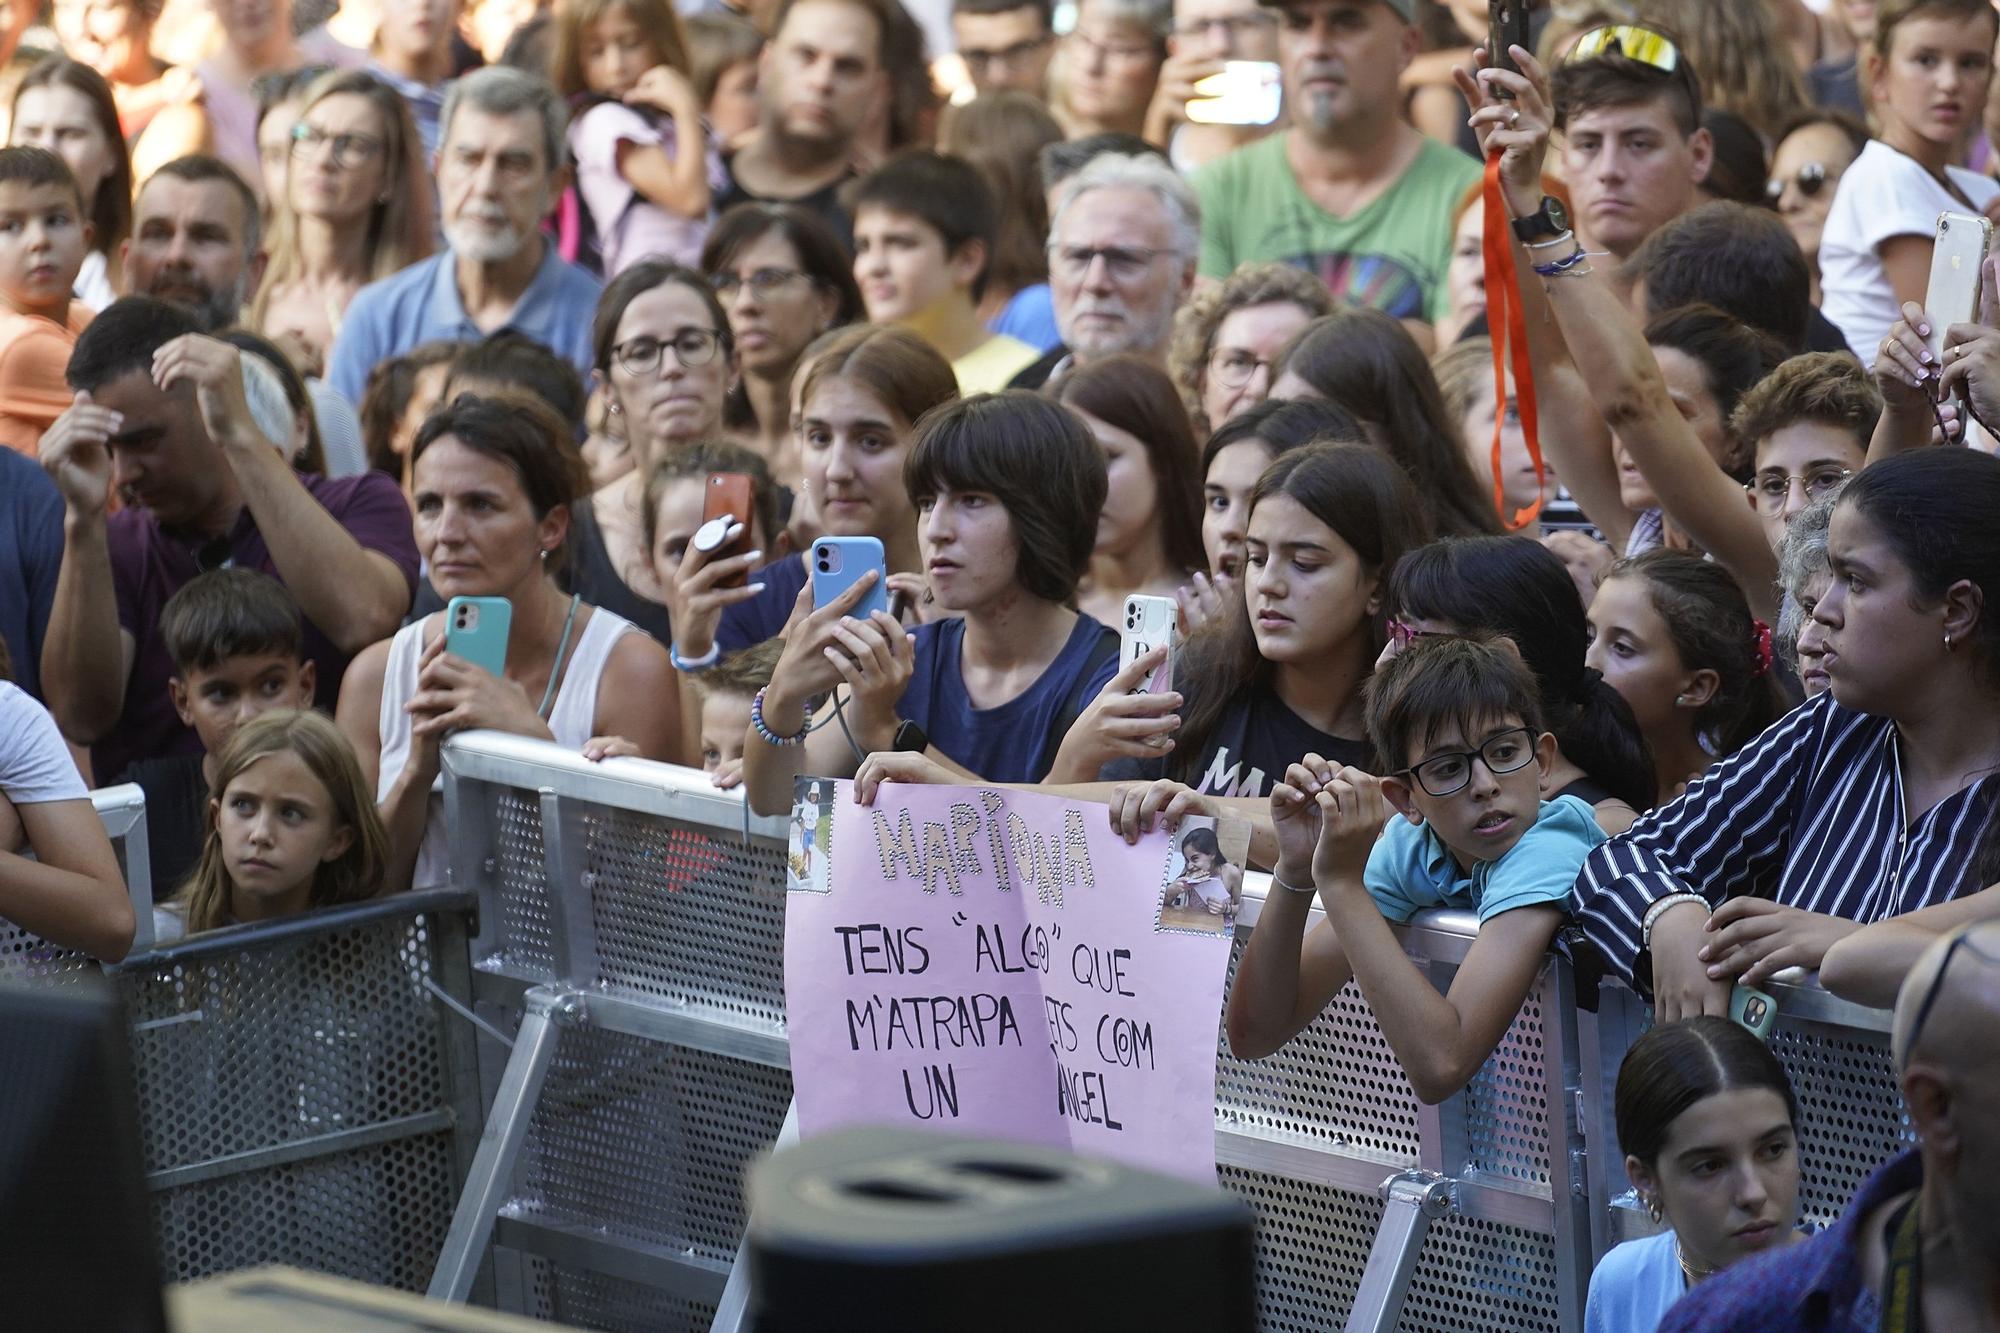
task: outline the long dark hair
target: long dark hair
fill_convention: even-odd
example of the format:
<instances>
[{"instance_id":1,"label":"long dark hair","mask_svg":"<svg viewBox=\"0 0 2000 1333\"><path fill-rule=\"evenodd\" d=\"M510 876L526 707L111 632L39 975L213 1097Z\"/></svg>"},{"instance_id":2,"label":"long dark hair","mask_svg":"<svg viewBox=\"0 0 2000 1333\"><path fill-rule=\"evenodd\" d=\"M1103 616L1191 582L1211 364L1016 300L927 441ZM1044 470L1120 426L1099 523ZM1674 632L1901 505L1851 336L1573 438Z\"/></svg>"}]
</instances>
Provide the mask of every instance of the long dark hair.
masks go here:
<instances>
[{"instance_id":1,"label":"long dark hair","mask_svg":"<svg viewBox=\"0 0 2000 1333\"><path fill-rule=\"evenodd\" d=\"M1057 382L1052 394L1060 402L1097 418L1135 437L1143 445L1156 483L1155 519L1167 564L1182 574L1207 568L1201 538L1201 476L1196 470L1199 458L1191 423L1170 377L1152 361L1122 353L1074 370Z\"/></svg>"},{"instance_id":2,"label":"long dark hair","mask_svg":"<svg viewBox=\"0 0 2000 1333\"><path fill-rule=\"evenodd\" d=\"M1409 473L1436 535L1472 535L1498 533L1500 527L1490 499L1473 472L1459 431L1448 420L1433 372L1420 347L1396 319L1380 311L1355 307L1315 320L1295 337L1271 372L1274 381L1289 371L1372 427L1378 443Z\"/></svg>"},{"instance_id":3,"label":"long dark hair","mask_svg":"<svg viewBox=\"0 0 2000 1333\"><path fill-rule=\"evenodd\" d=\"M1291 401L1270 399L1252 406L1212 432L1201 452L1201 472L1204 480L1217 455L1227 448L1252 439L1265 445L1275 457L1304 444L1318 442L1367 442L1366 432L1352 414L1337 404L1321 400L1305 399Z\"/></svg>"},{"instance_id":4,"label":"long dark hair","mask_svg":"<svg viewBox=\"0 0 2000 1333\"><path fill-rule=\"evenodd\" d=\"M1972 449L1939 448L1900 454L1865 468L1846 483L1835 508L1850 506L1867 518L1907 568L1917 597L1940 602L1954 582L1970 581L1992 600L2000 597L2000 531L1994 527L1993 515L2000 512L2000 459ZM1984 612L1984 607L1969 637L1958 648L1977 655L1987 688L2000 692L2000 615ZM1972 868L1980 885L2000 880L2000 819L1990 815Z\"/></svg>"},{"instance_id":5,"label":"long dark hair","mask_svg":"<svg viewBox=\"0 0 2000 1333\"><path fill-rule=\"evenodd\" d=\"M1742 590L1732 575L1719 565L1691 553L1660 548L1616 563L1605 577L1639 577L1683 664L1690 670L1713 669L1720 677L1716 692L1696 716L1697 729L1712 742L1719 756L1727 756L1746 745L1787 710L1787 702L1758 648L1761 635Z\"/></svg>"},{"instance_id":6,"label":"long dark hair","mask_svg":"<svg viewBox=\"0 0 2000 1333\"><path fill-rule=\"evenodd\" d=\"M1786 1071L1764 1042L1738 1024L1720 1016L1704 1015L1652 1027L1633 1044L1621 1064L1615 1084L1615 1120L1620 1150L1652 1169L1664 1146L1674 1121L1697 1103L1718 1093L1765 1088L1782 1096L1789 1117L1796 1122L1797 1104Z\"/></svg>"},{"instance_id":7,"label":"long dark hair","mask_svg":"<svg viewBox=\"0 0 2000 1333\"><path fill-rule=\"evenodd\" d=\"M1446 622L1466 631L1484 631L1510 639L1535 677L1546 722L1563 754L1612 795L1640 812L1652 807L1657 797L1657 778L1650 751L1629 705L1585 660L1589 639L1586 613L1574 583L1560 559L1537 542L1518 535L1443 539L1412 551L1397 564L1388 582L1387 606L1409 617Z\"/></svg>"},{"instance_id":8,"label":"long dark hair","mask_svg":"<svg viewBox=\"0 0 2000 1333\"><path fill-rule=\"evenodd\" d=\"M113 92L103 75L95 69L63 56L50 56L31 67L15 88L12 106L17 107L22 93L36 87L67 87L81 94L90 104L101 133L105 136L112 165L111 171L99 185L94 198L80 201L93 227L92 249L116 261L121 246L129 238L133 213L134 179L131 159L120 123Z\"/></svg>"},{"instance_id":9,"label":"long dark hair","mask_svg":"<svg viewBox=\"0 0 2000 1333\"><path fill-rule=\"evenodd\" d=\"M1409 548L1426 540L1426 520L1406 474L1373 445L1354 443L1311 444L1282 454L1264 471L1252 495L1251 508L1274 495L1288 496L1341 537L1368 568L1386 575ZM1274 666L1260 654L1249 621L1247 597L1238 597L1225 613L1207 622L1186 641L1177 674L1187 700L1169 774L1187 781L1225 711L1243 691L1269 688ZM1370 660L1381 650L1386 617L1378 611L1367 624Z\"/></svg>"}]
</instances>

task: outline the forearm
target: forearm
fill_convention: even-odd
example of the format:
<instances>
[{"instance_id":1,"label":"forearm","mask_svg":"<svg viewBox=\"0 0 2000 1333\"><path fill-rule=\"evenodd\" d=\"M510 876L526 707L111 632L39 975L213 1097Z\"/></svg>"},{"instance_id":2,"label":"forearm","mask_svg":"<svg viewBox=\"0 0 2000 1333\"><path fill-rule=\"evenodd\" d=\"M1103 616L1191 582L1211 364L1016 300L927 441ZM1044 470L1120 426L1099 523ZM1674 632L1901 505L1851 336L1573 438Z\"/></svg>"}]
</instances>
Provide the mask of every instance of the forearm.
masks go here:
<instances>
[{"instance_id":1,"label":"forearm","mask_svg":"<svg viewBox=\"0 0 2000 1333\"><path fill-rule=\"evenodd\" d=\"M1310 1023L1323 1006L1317 995L1307 997L1302 986L1311 896L1274 887L1266 896L1240 958L1226 1005L1226 1030L1231 1051L1240 1059L1262 1059L1275 1052ZM1334 993L1345 983L1346 968L1337 964L1328 978ZM1287 882L1309 882L1309 868L1300 868L1301 879ZM1337 940L1328 939L1334 953L1340 951Z\"/></svg>"},{"instance_id":2,"label":"forearm","mask_svg":"<svg viewBox=\"0 0 2000 1333\"><path fill-rule=\"evenodd\" d=\"M1868 446L1864 466L1871 465L1896 454L1926 447L1930 444L1935 420L1929 412L1918 413L1885 406Z\"/></svg>"},{"instance_id":3,"label":"forearm","mask_svg":"<svg viewBox=\"0 0 2000 1333\"><path fill-rule=\"evenodd\" d=\"M121 960L130 949L135 929L133 909L125 884L114 875L108 877L63 868L9 852L0 852L0 916L60 946L80 950L107 963Z\"/></svg>"},{"instance_id":4,"label":"forearm","mask_svg":"<svg viewBox=\"0 0 2000 1333\"><path fill-rule=\"evenodd\" d=\"M1488 1053L1472 1049L1464 1018L1407 957L1389 925L1357 876L1351 881L1320 884L1320 897L1335 931L1343 941L1356 980L1387 1043L1396 1054L1422 1101L1434 1104L1465 1085Z\"/></svg>"},{"instance_id":5,"label":"forearm","mask_svg":"<svg viewBox=\"0 0 2000 1333\"><path fill-rule=\"evenodd\" d=\"M435 774L418 771L407 765L386 797L378 805L378 813L387 835L388 853L381 893L404 892L412 887L416 865L428 827L431 789Z\"/></svg>"},{"instance_id":6,"label":"forearm","mask_svg":"<svg viewBox=\"0 0 2000 1333\"><path fill-rule=\"evenodd\" d=\"M225 445L225 453L246 503L266 543L279 576L307 618L344 652L353 653L394 633L410 606L410 590L400 574L366 549L308 492L279 453L253 431L250 439Z\"/></svg>"},{"instance_id":7,"label":"forearm","mask_svg":"<svg viewBox=\"0 0 2000 1333\"><path fill-rule=\"evenodd\" d=\"M70 517L65 519L65 545L43 648L41 676L49 708L65 735L79 744L93 744L110 731L121 715L125 689L124 658L104 517Z\"/></svg>"}]
</instances>

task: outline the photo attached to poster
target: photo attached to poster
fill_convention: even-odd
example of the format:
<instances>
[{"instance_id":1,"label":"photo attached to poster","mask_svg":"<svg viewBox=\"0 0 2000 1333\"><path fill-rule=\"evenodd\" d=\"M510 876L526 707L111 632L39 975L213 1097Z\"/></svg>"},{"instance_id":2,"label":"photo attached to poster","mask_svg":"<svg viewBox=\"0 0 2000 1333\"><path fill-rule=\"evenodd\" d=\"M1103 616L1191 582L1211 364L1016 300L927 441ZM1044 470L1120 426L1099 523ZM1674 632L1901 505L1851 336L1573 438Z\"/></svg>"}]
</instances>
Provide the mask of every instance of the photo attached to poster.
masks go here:
<instances>
[{"instance_id":1,"label":"photo attached to poster","mask_svg":"<svg viewBox=\"0 0 2000 1333\"><path fill-rule=\"evenodd\" d=\"M835 783L825 780L801 779L791 820L787 860L787 889L791 892L829 893L831 889L831 837L834 819Z\"/></svg>"},{"instance_id":2,"label":"photo attached to poster","mask_svg":"<svg viewBox=\"0 0 2000 1333\"><path fill-rule=\"evenodd\" d=\"M1215 818L1191 817L1183 819L1174 834L1156 919L1156 930L1215 935L1231 934L1242 901L1244 868L1249 848L1249 825L1234 820L1220 829Z\"/></svg>"}]
</instances>

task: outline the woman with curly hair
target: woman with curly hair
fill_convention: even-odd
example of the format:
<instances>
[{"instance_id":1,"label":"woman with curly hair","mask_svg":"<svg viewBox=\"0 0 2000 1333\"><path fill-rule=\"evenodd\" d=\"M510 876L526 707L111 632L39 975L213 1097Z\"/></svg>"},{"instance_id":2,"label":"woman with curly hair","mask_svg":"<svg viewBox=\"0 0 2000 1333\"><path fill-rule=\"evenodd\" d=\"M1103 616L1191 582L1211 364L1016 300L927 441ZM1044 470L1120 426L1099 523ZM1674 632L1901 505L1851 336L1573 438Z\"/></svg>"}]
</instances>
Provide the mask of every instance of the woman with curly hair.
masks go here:
<instances>
[{"instance_id":1,"label":"woman with curly hair","mask_svg":"<svg viewBox=\"0 0 2000 1333\"><path fill-rule=\"evenodd\" d=\"M1198 291L1177 313L1168 366L1185 402L1198 438L1204 438L1235 416L1266 398L1273 379L1273 364L1284 346L1313 320L1333 312L1334 303L1324 284L1310 272L1282 263L1246 263L1219 285Z\"/></svg>"}]
</instances>

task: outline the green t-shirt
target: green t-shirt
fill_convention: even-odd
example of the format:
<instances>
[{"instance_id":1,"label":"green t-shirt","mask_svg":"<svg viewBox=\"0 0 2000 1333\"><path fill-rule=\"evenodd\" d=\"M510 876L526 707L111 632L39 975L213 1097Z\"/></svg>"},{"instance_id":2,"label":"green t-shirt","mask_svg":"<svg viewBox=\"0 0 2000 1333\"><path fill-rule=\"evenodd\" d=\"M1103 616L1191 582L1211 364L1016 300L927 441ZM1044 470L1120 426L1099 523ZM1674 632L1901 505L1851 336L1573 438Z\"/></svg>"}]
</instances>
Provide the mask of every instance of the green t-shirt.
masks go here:
<instances>
[{"instance_id":1,"label":"green t-shirt","mask_svg":"<svg viewBox=\"0 0 2000 1333\"><path fill-rule=\"evenodd\" d=\"M1445 313L1445 275L1451 252L1453 216L1460 198L1482 176L1479 163L1459 150L1427 138L1401 178L1349 218L1336 218L1305 196L1285 156L1286 134L1275 134L1222 157L1194 175L1202 210L1201 275L1222 279L1244 262L1282 261L1316 272L1339 302L1376 308L1402 319L1433 321Z\"/></svg>"}]
</instances>

